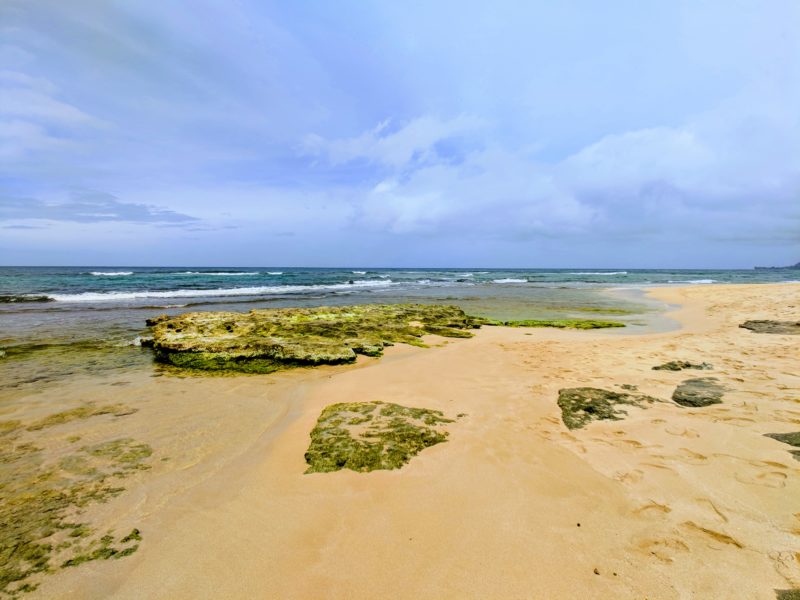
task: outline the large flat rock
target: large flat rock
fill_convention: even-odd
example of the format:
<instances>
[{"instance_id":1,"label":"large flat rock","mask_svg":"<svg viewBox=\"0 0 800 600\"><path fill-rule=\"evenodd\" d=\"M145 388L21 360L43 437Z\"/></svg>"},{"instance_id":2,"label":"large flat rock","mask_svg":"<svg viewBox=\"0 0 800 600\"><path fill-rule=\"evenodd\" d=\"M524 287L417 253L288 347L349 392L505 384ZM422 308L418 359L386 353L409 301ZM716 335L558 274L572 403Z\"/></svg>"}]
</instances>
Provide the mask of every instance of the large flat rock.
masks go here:
<instances>
[{"instance_id":1,"label":"large flat rock","mask_svg":"<svg viewBox=\"0 0 800 600\"><path fill-rule=\"evenodd\" d=\"M472 337L470 330L480 326L480 320L468 316L457 306L405 304L387 305L375 304L336 307L261 309L245 313L231 312L192 312L173 317L163 316L147 321L153 332L152 345L157 361L191 369L268 373L285 368L354 362L357 354L380 356L384 347L399 343L422 345L421 337L427 333L450 337Z\"/></svg>"}]
</instances>

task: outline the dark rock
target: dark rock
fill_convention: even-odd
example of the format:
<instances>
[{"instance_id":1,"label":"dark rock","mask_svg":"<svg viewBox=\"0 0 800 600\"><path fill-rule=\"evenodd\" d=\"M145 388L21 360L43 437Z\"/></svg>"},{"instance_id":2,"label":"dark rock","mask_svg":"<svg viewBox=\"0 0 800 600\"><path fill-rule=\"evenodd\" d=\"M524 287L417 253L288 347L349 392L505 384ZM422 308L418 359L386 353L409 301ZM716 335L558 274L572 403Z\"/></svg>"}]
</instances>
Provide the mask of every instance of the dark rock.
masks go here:
<instances>
[{"instance_id":1,"label":"dark rock","mask_svg":"<svg viewBox=\"0 0 800 600\"><path fill-rule=\"evenodd\" d=\"M670 361L660 365L652 367L652 370L661 370L678 371L686 369L709 370L713 369L713 365L705 362L699 363L692 363L688 361Z\"/></svg>"},{"instance_id":2,"label":"dark rock","mask_svg":"<svg viewBox=\"0 0 800 600\"><path fill-rule=\"evenodd\" d=\"M617 409L617 405L630 405L644 408L644 403L652 403L660 400L641 394L634 394L587 387L559 389L558 405L562 411L562 420L569 429L581 428L593 420L621 420L628 413Z\"/></svg>"},{"instance_id":3,"label":"dark rock","mask_svg":"<svg viewBox=\"0 0 800 600\"><path fill-rule=\"evenodd\" d=\"M800 600L800 588L795 589L785 589L781 590L777 589L774 590L776 595L776 600Z\"/></svg>"},{"instance_id":4,"label":"dark rock","mask_svg":"<svg viewBox=\"0 0 800 600\"><path fill-rule=\"evenodd\" d=\"M792 446L800 448L800 432L792 432L790 433L772 433L764 434L765 436ZM796 460L800 461L800 450L794 450L790 452Z\"/></svg>"},{"instance_id":5,"label":"dark rock","mask_svg":"<svg viewBox=\"0 0 800 600\"><path fill-rule=\"evenodd\" d=\"M719 384L717 379L712 377L707 377L703 378L689 379L681 383L676 389L672 397L673 401L683 406L692 407L703 407L723 402L721 399L724 393L725 388Z\"/></svg>"},{"instance_id":6,"label":"dark rock","mask_svg":"<svg viewBox=\"0 0 800 600\"><path fill-rule=\"evenodd\" d=\"M800 335L800 321L786 321L764 320L750 320L738 326L759 333L780 334L789 335Z\"/></svg>"}]
</instances>

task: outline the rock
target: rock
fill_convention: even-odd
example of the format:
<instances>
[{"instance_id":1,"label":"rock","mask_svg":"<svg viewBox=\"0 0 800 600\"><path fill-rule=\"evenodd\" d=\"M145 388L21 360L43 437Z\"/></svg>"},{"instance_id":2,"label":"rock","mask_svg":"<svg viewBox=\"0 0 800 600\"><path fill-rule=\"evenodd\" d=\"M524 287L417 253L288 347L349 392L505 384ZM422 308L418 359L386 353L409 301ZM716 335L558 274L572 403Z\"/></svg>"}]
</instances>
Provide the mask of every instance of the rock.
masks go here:
<instances>
[{"instance_id":1,"label":"rock","mask_svg":"<svg viewBox=\"0 0 800 600\"><path fill-rule=\"evenodd\" d=\"M581 387L577 388L568 388L559 390L558 405L562 411L562 419L565 425L570 429L582 428L592 420L620 420L628 413L615 407L619 405L630 405L644 408L645 403L659 402L658 399L641 394L624 393L589 387Z\"/></svg>"},{"instance_id":2,"label":"rock","mask_svg":"<svg viewBox=\"0 0 800 600\"><path fill-rule=\"evenodd\" d=\"M511 327L559 328L560 329L594 329L607 328L626 327L625 323L617 321L589 319L557 319L555 320L522 320L506 321L499 324Z\"/></svg>"},{"instance_id":3,"label":"rock","mask_svg":"<svg viewBox=\"0 0 800 600\"><path fill-rule=\"evenodd\" d=\"M418 408L411 408L395 404L375 401L373 402L339 403L328 406L322 412L315 427L310 434L311 442L305 457L309 466L305 473L338 471L345 468L360 472L366 472L378 469L390 470L400 468L422 450L433 445L446 441L448 433L441 430L440 426L453 421L444 417L441 411Z\"/></svg>"},{"instance_id":4,"label":"rock","mask_svg":"<svg viewBox=\"0 0 800 600\"><path fill-rule=\"evenodd\" d=\"M686 369L709 370L713 369L713 365L705 362L699 363L692 363L688 361L669 361L669 362L656 366L652 367L652 370L661 370L678 371Z\"/></svg>"},{"instance_id":5,"label":"rock","mask_svg":"<svg viewBox=\"0 0 800 600\"><path fill-rule=\"evenodd\" d=\"M151 345L157 361L185 368L263 373L295 367L354 362L357 354L380 357L384 347L397 342L423 346L421 337L427 333L450 337L472 337L471 329L479 327L479 321L467 315L457 306L408 304L374 305L253 310L247 313L225 312L202 312L188 313L174 317L162 316L147 321L153 332Z\"/></svg>"},{"instance_id":6,"label":"rock","mask_svg":"<svg viewBox=\"0 0 800 600\"><path fill-rule=\"evenodd\" d=\"M786 321L764 320L749 320L738 326L758 333L781 334L790 335L800 335L800 321Z\"/></svg>"},{"instance_id":7,"label":"rock","mask_svg":"<svg viewBox=\"0 0 800 600\"><path fill-rule=\"evenodd\" d=\"M673 401L683 406L692 407L703 407L723 402L721 401L725 388L719 384L717 379L713 377L706 377L704 378L688 379L681 383L676 389L672 396Z\"/></svg>"},{"instance_id":8,"label":"rock","mask_svg":"<svg viewBox=\"0 0 800 600\"><path fill-rule=\"evenodd\" d=\"M795 447L800 448L800 432L792 432L790 433L772 433L764 434L765 436ZM800 461L800 450L794 450L789 452L794 456L795 459Z\"/></svg>"},{"instance_id":9,"label":"rock","mask_svg":"<svg viewBox=\"0 0 800 600\"><path fill-rule=\"evenodd\" d=\"M800 587L795 589L784 589L782 590L778 589L774 590L776 595L776 600L800 600Z\"/></svg>"}]
</instances>

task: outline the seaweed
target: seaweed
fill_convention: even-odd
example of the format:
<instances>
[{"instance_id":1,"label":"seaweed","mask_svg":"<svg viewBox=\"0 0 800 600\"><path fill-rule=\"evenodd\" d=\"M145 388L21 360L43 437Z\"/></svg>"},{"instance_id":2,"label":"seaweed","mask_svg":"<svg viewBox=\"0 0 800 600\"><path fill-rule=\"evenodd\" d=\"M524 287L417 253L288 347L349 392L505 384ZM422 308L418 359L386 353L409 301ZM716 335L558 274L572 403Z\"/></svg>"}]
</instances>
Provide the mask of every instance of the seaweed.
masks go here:
<instances>
[{"instance_id":1,"label":"seaweed","mask_svg":"<svg viewBox=\"0 0 800 600\"><path fill-rule=\"evenodd\" d=\"M150 467L146 462L153 450L147 445L125 438L82 447L76 452L52 460L31 443L19 439L29 431L40 431L39 427L25 427L22 423L16 422L13 429L8 425L2 426L3 442L0 446L0 595L13 597L37 588L36 576L93 560L124 557L135 552L141 539L138 529L116 542L112 531L99 538L89 523L80 521L80 514L89 504L105 502L125 491L118 482L138 470Z\"/></svg>"},{"instance_id":2,"label":"seaweed","mask_svg":"<svg viewBox=\"0 0 800 600\"><path fill-rule=\"evenodd\" d=\"M345 468L360 472L367 472L378 469L398 469L408 463L410 459L424 449L447 440L448 433L439 429L442 425L453 422L440 411L421 408L411 408L392 403L374 402L332 404L323 410L310 434L311 442L305 457L309 466L305 473L338 471Z\"/></svg>"},{"instance_id":3,"label":"seaweed","mask_svg":"<svg viewBox=\"0 0 800 600\"><path fill-rule=\"evenodd\" d=\"M627 415L626 411L617 409L617 405L630 405L645 408L645 404L661 401L656 398L641 394L626 393L588 387L559 389L558 405L561 409L563 422L570 429L581 428L593 420L620 420Z\"/></svg>"},{"instance_id":4,"label":"seaweed","mask_svg":"<svg viewBox=\"0 0 800 600\"><path fill-rule=\"evenodd\" d=\"M52 414L27 426L27 431L35 431L81 419L86 419L95 416L110 414L116 416L126 416L134 413L138 410L121 404L102 405L97 406L92 403L72 409Z\"/></svg>"}]
</instances>

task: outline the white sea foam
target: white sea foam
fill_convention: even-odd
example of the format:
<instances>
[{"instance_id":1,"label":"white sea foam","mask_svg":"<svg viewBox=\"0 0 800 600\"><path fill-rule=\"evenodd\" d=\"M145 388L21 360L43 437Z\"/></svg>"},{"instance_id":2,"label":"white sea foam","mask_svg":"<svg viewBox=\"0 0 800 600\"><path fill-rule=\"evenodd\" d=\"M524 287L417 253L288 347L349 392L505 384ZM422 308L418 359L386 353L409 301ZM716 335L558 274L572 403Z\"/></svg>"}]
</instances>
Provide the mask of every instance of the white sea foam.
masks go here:
<instances>
[{"instance_id":1,"label":"white sea foam","mask_svg":"<svg viewBox=\"0 0 800 600\"><path fill-rule=\"evenodd\" d=\"M502 278L500 279L494 279L493 282L496 283L527 283L527 279L507 278Z\"/></svg>"},{"instance_id":2,"label":"white sea foam","mask_svg":"<svg viewBox=\"0 0 800 600\"><path fill-rule=\"evenodd\" d=\"M569 272L564 274L571 275L626 275L629 273L626 271L616 271L614 272Z\"/></svg>"},{"instance_id":3,"label":"white sea foam","mask_svg":"<svg viewBox=\"0 0 800 600\"><path fill-rule=\"evenodd\" d=\"M206 272L187 271L179 274L188 275L228 276L238 276L259 275L259 272Z\"/></svg>"},{"instance_id":4,"label":"white sea foam","mask_svg":"<svg viewBox=\"0 0 800 600\"><path fill-rule=\"evenodd\" d=\"M284 273L282 272L267 272L268 275L281 275Z\"/></svg>"},{"instance_id":5,"label":"white sea foam","mask_svg":"<svg viewBox=\"0 0 800 600\"><path fill-rule=\"evenodd\" d=\"M363 275L367 273L367 271L352 271L353 274L358 274Z\"/></svg>"},{"instance_id":6,"label":"white sea foam","mask_svg":"<svg viewBox=\"0 0 800 600\"><path fill-rule=\"evenodd\" d=\"M90 272L91 275L96 276L107 276L111 277L116 276L128 276L133 275L133 272L127 271L121 271L119 272Z\"/></svg>"},{"instance_id":7,"label":"white sea foam","mask_svg":"<svg viewBox=\"0 0 800 600\"><path fill-rule=\"evenodd\" d=\"M710 279L698 279L694 280L671 280L667 283L691 284L709 284L716 283L718 280Z\"/></svg>"},{"instance_id":8,"label":"white sea foam","mask_svg":"<svg viewBox=\"0 0 800 600\"><path fill-rule=\"evenodd\" d=\"M48 294L53 300L63 302L99 302L118 301L153 298L180 298L203 297L232 296L253 296L323 291L351 290L357 288L387 287L395 284L390 280L377 281L373 280L358 280L350 283L323 285L269 286L226 288L204 290L194 289L182 289L166 291L143 290L133 291L87 292L76 294Z\"/></svg>"}]
</instances>

